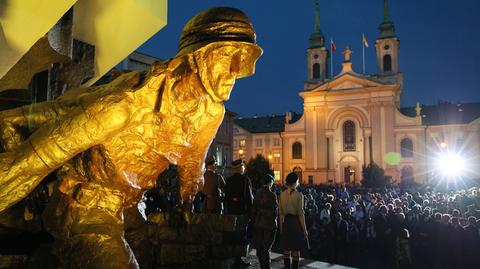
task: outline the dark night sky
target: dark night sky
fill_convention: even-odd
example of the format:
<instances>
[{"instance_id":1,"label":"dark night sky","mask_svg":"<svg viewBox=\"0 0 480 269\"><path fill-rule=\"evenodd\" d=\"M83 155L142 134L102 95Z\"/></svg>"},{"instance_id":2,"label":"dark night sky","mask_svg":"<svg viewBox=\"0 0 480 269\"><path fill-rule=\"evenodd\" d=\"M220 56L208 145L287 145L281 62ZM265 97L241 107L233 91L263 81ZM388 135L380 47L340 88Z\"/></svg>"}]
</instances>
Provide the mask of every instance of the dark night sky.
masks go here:
<instances>
[{"instance_id":1,"label":"dark night sky","mask_svg":"<svg viewBox=\"0 0 480 269\"><path fill-rule=\"evenodd\" d=\"M141 52L165 59L175 55L181 30L187 21L198 12L210 7L221 6L229 6L236 7L244 11L252 21L257 33L257 41L264 50L263 56L259 59L255 76L237 80L230 100L226 104L227 108L243 116L281 114L289 110L303 112L303 103L298 93L303 90L303 83L306 78L306 51L314 23L314 0L169 0L169 8L168 25L138 49ZM397 35L401 42L400 55L400 68L405 78L402 106L412 106L418 101L425 104L435 104L438 100L467 102L480 101L480 88L478 84L480 56L480 0L420 0L389 0L390 19L395 23ZM354 70L361 73L362 57L361 36L362 32L366 34L370 47L366 49L367 73L376 73L374 42L378 35L377 28L383 18L383 0L320 0L321 28L327 39L333 38L337 48L334 58L334 72L339 74L341 61L341 53L348 44L354 52L352 59Z\"/></svg>"}]
</instances>

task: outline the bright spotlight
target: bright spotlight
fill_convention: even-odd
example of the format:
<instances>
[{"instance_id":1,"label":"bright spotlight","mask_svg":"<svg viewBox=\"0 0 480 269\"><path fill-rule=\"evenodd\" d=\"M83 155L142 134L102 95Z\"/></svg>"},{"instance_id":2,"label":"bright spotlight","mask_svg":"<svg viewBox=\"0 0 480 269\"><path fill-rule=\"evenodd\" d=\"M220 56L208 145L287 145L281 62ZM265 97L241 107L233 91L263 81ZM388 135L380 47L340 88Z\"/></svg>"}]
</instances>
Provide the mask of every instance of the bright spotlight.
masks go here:
<instances>
[{"instance_id":1,"label":"bright spotlight","mask_svg":"<svg viewBox=\"0 0 480 269\"><path fill-rule=\"evenodd\" d=\"M460 155L451 153L447 153L439 156L438 163L437 163L439 171L441 172L441 174L447 177L456 177L460 175L464 172L465 168L465 161Z\"/></svg>"}]
</instances>

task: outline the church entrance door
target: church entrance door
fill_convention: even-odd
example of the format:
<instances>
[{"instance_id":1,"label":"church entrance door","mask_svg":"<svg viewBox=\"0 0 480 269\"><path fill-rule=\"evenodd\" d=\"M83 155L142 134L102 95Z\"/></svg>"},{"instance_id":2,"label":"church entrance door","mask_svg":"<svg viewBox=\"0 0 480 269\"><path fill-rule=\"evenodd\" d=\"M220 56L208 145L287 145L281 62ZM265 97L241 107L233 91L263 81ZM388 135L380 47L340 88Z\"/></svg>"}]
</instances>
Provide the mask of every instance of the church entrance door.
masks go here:
<instances>
[{"instance_id":1,"label":"church entrance door","mask_svg":"<svg viewBox=\"0 0 480 269\"><path fill-rule=\"evenodd\" d=\"M355 171L354 167L350 166L346 166L345 168L344 166L344 181L346 184L355 183Z\"/></svg>"}]
</instances>

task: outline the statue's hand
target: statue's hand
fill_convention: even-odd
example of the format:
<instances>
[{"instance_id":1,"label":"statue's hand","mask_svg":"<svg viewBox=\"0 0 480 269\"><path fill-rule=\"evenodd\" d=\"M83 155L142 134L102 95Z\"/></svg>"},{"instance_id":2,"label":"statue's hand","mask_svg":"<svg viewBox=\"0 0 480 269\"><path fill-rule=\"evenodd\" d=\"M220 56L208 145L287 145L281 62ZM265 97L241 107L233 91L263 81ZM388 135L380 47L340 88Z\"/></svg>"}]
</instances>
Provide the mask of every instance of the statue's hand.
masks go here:
<instances>
[{"instance_id":1,"label":"statue's hand","mask_svg":"<svg viewBox=\"0 0 480 269\"><path fill-rule=\"evenodd\" d=\"M5 115L0 115L0 142L2 146L5 151L11 151L24 141L24 137L21 132L19 127L14 123L20 119L9 117L2 117Z\"/></svg>"}]
</instances>

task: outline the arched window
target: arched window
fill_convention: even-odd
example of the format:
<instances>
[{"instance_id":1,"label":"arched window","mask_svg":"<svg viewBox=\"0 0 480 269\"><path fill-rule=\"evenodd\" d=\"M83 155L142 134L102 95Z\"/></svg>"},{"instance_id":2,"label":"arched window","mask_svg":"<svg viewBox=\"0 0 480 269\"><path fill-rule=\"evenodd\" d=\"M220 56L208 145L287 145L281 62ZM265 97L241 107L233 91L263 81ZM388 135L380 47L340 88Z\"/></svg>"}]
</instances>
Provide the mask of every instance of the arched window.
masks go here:
<instances>
[{"instance_id":1,"label":"arched window","mask_svg":"<svg viewBox=\"0 0 480 269\"><path fill-rule=\"evenodd\" d=\"M409 183L414 181L413 170L414 169L410 166L406 166L402 168L401 175L401 181L404 182Z\"/></svg>"},{"instance_id":2,"label":"arched window","mask_svg":"<svg viewBox=\"0 0 480 269\"><path fill-rule=\"evenodd\" d=\"M356 149L355 129L355 125L353 121L348 120L344 122L343 127L343 134L344 148L344 152L348 152L355 151Z\"/></svg>"},{"instance_id":3,"label":"arched window","mask_svg":"<svg viewBox=\"0 0 480 269\"><path fill-rule=\"evenodd\" d=\"M409 157L413 157L413 144L412 140L408 138L403 138L405 139L402 139L400 144L401 150L401 156L404 158Z\"/></svg>"},{"instance_id":4,"label":"arched window","mask_svg":"<svg viewBox=\"0 0 480 269\"><path fill-rule=\"evenodd\" d=\"M294 142L292 146L292 158L295 159L302 159L302 144L299 142Z\"/></svg>"},{"instance_id":5,"label":"arched window","mask_svg":"<svg viewBox=\"0 0 480 269\"><path fill-rule=\"evenodd\" d=\"M320 77L320 67L319 63L314 63L313 66L313 79L319 79Z\"/></svg>"},{"instance_id":6,"label":"arched window","mask_svg":"<svg viewBox=\"0 0 480 269\"><path fill-rule=\"evenodd\" d=\"M383 64L384 70L383 70L384 72L391 71L392 71L392 62L391 55L387 54L383 57Z\"/></svg>"}]
</instances>

